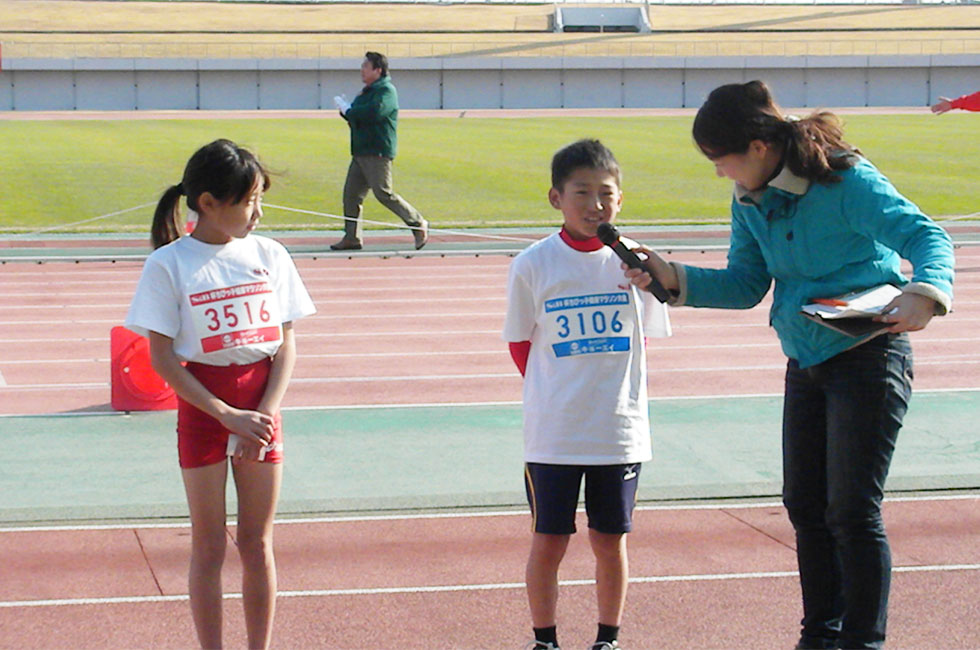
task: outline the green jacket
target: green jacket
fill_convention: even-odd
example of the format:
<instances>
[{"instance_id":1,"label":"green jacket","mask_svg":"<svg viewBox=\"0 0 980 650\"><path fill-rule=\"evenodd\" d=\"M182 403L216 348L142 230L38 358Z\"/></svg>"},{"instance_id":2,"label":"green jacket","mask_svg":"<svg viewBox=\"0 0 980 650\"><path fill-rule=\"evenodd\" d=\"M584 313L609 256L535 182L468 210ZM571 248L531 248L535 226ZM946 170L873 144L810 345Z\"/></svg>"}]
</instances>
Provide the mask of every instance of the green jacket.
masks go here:
<instances>
[{"instance_id":1,"label":"green jacket","mask_svg":"<svg viewBox=\"0 0 980 650\"><path fill-rule=\"evenodd\" d=\"M389 76L384 76L363 89L353 101L349 110L343 116L349 123L351 134L351 154L355 156L362 155L378 155L394 159L397 147L397 128L398 106L397 92Z\"/></svg>"}]
</instances>

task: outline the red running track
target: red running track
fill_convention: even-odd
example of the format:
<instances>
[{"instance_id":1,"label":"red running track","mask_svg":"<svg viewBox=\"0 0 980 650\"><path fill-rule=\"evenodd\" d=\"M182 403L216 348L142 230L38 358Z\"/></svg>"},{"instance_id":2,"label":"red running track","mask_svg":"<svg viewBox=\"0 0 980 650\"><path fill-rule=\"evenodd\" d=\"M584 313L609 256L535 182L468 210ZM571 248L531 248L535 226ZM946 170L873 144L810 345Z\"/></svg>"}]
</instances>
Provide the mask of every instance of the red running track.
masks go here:
<instances>
[{"instance_id":1,"label":"red running track","mask_svg":"<svg viewBox=\"0 0 980 650\"><path fill-rule=\"evenodd\" d=\"M279 524L276 544L281 588L275 645L284 648L343 648L360 645L391 648L521 648L529 627L521 581L528 539L526 514ZM297 325L301 356L287 406L519 401L521 384L500 338L508 257L475 258L347 259L299 260L300 269L321 311ZM792 647L800 615L791 530L779 506L641 510L631 542L632 578L622 641L629 648ZM0 531L0 625L1 648L175 648L195 645L186 597L187 528L140 526L114 529ZM108 330L122 321L140 269L138 263L0 265L0 375L0 414L108 410ZM898 501L885 504L896 564L890 630L890 648L974 648L980 644L976 625L980 547L980 510L973 498L934 501ZM651 396L779 394L784 360L767 322L765 304L744 312L672 309L675 337L651 343ZM917 359L916 389L976 388L980 363L976 332L980 249L960 249L956 311L914 336ZM576 537L564 566L560 621L565 647L584 647L594 631L592 564L583 536ZM230 551L226 571L226 638L229 646L243 646L237 557ZM673 258L710 265L723 264L721 253L681 253Z\"/></svg>"},{"instance_id":2,"label":"red running track","mask_svg":"<svg viewBox=\"0 0 980 650\"><path fill-rule=\"evenodd\" d=\"M500 336L505 309L505 283L509 257L481 257L299 260L298 265L320 312L296 323L300 358L285 406L378 405L520 401L521 382ZM109 411L109 328L122 323L140 271L138 262L76 264L7 264L0 267L0 299L5 306L0 321L0 414L36 414L55 411ZM741 311L677 308L670 310L675 333L669 340L650 340L650 395L656 397L780 394L785 359L767 322L768 298L754 309ZM913 334L917 369L916 390L980 387L977 323L980 318L980 247L959 249L955 313L934 320L925 331ZM713 266L724 264L722 252L673 254L672 259Z\"/></svg>"},{"instance_id":3,"label":"red running track","mask_svg":"<svg viewBox=\"0 0 980 650\"><path fill-rule=\"evenodd\" d=\"M280 590L274 648L400 648L520 649L530 634L522 581L529 536L527 514L295 523L276 525L276 548ZM630 535L631 583L621 639L626 649L792 648L800 614L792 531L780 506L638 510L635 532ZM195 645L186 592L188 528L135 528L2 532L0 560L5 568L0 588L0 648L187 648ZM980 547L980 505L976 497L936 501L898 501L885 503L896 568L891 601L889 649L976 649L979 637L976 625ZM595 614L592 558L583 534L574 537L563 565L558 627L566 648L584 648L594 633ZM225 634L228 647L244 647L241 601L235 595L242 576L235 552L229 552L225 570Z\"/></svg>"}]
</instances>

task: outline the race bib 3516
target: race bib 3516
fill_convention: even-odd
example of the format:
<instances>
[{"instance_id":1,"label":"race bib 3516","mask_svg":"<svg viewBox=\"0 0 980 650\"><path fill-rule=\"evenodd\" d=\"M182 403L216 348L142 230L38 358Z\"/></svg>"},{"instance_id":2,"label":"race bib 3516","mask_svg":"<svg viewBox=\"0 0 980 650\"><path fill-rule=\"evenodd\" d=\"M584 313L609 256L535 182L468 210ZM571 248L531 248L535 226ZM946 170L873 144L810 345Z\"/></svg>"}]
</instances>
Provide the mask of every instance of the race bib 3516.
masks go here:
<instances>
[{"instance_id":1,"label":"race bib 3516","mask_svg":"<svg viewBox=\"0 0 980 650\"><path fill-rule=\"evenodd\" d=\"M281 340L281 324L278 303L271 287L267 282L261 281L196 293L189 296L195 330L200 341L203 352L207 353L225 349Z\"/></svg>"}]
</instances>

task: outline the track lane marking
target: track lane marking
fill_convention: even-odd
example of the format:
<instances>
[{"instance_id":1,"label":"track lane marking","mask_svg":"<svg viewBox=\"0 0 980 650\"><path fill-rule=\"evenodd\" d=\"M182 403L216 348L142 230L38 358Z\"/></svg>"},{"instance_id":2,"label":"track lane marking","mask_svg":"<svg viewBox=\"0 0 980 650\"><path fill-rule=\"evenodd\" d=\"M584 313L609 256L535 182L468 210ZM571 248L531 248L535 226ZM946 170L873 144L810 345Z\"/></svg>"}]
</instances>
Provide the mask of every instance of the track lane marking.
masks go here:
<instances>
[{"instance_id":1,"label":"track lane marking","mask_svg":"<svg viewBox=\"0 0 980 650\"><path fill-rule=\"evenodd\" d=\"M522 582L446 585L304 590L289 590L279 591L277 596L281 598L302 597L328 597L370 595L387 595L466 592L524 589L526 584ZM0 608L30 608L120 604L139 604L165 602L180 602L190 600L187 594L173 595L55 599L19 601L0 601ZM796 578L798 571L772 571L717 574L700 574L630 577L629 584L729 581ZM900 566L892 568L893 573L922 573L929 572L944 573L980 570L980 564L951 564L944 565ZM561 580L558 585L566 587L595 585L595 579ZM241 600L242 593L224 593L223 600Z\"/></svg>"}]
</instances>

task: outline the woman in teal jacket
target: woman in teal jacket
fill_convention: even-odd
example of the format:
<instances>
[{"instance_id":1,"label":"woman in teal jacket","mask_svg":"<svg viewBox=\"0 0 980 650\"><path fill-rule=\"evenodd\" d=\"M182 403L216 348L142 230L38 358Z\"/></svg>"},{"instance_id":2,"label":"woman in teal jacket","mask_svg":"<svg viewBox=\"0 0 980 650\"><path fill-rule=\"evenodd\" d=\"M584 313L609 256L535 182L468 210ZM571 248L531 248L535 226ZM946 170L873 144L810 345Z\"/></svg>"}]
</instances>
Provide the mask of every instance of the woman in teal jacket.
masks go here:
<instances>
[{"instance_id":1,"label":"woman in teal jacket","mask_svg":"<svg viewBox=\"0 0 980 650\"><path fill-rule=\"evenodd\" d=\"M922 330L934 315L946 314L952 302L953 250L948 234L908 200L856 149L844 142L838 118L824 111L802 119L783 116L763 81L715 88L697 114L693 129L694 141L715 166L717 175L735 180L728 265L723 269L707 269L666 262L651 251L647 271L626 271L634 283L645 287L653 275L675 295L670 304L736 309L755 306L776 282L770 319L787 357L783 427L784 503L795 529L804 611L799 648L881 648L884 642L891 567L890 551L880 511L884 485L899 430L911 395L912 355L906 331ZM891 325L884 334L854 339L802 317L799 307L815 298L826 298L887 283L903 290L877 319ZM900 272L901 257L913 263L911 280Z\"/></svg>"}]
</instances>

